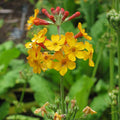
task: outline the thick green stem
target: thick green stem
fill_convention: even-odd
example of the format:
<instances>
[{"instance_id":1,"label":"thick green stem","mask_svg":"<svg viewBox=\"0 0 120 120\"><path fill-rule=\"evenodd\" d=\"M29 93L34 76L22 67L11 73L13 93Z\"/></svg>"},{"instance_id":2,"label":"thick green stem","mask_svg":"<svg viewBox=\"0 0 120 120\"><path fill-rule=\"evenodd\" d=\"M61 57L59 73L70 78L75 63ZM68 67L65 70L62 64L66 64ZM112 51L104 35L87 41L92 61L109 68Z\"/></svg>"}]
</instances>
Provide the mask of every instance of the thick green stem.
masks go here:
<instances>
[{"instance_id":1,"label":"thick green stem","mask_svg":"<svg viewBox=\"0 0 120 120\"><path fill-rule=\"evenodd\" d=\"M112 91L113 90L115 86L114 81L114 51L112 47L110 49L110 91ZM117 120L117 115L116 112L117 114L116 110L116 106L115 105L111 105L111 108L112 120Z\"/></svg>"},{"instance_id":2,"label":"thick green stem","mask_svg":"<svg viewBox=\"0 0 120 120\"><path fill-rule=\"evenodd\" d=\"M110 90L111 92L114 88L114 52L112 48L110 48Z\"/></svg>"},{"instance_id":3,"label":"thick green stem","mask_svg":"<svg viewBox=\"0 0 120 120\"><path fill-rule=\"evenodd\" d=\"M64 89L63 80L63 76L61 76L60 81L60 90L61 102L61 106L62 114L66 113L65 112L65 108L64 99ZM60 26L57 26L58 34L60 37Z\"/></svg>"},{"instance_id":4,"label":"thick green stem","mask_svg":"<svg viewBox=\"0 0 120 120\"><path fill-rule=\"evenodd\" d=\"M101 44L100 49L95 63L95 66L93 70L92 77L94 78L96 74L97 70L100 60L103 50L104 44L102 42L102 46Z\"/></svg>"},{"instance_id":5,"label":"thick green stem","mask_svg":"<svg viewBox=\"0 0 120 120\"><path fill-rule=\"evenodd\" d=\"M61 106L62 114L66 113L65 112L64 97L64 88L63 81L63 77L61 75L60 84L60 89L61 101Z\"/></svg>"},{"instance_id":6,"label":"thick green stem","mask_svg":"<svg viewBox=\"0 0 120 120\"><path fill-rule=\"evenodd\" d=\"M118 111L120 115L120 31L119 33L118 31L118 73L119 77L118 81L119 87L118 100ZM119 115L119 120L120 118L120 117Z\"/></svg>"}]
</instances>

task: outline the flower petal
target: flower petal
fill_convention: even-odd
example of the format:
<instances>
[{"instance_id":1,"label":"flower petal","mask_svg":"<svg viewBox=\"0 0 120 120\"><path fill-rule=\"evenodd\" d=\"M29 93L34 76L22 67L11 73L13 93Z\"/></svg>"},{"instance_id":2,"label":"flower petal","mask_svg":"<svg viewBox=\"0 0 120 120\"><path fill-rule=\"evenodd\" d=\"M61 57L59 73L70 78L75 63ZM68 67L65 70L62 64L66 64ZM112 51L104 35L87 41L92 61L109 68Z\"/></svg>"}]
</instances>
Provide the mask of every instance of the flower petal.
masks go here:
<instances>
[{"instance_id":1,"label":"flower petal","mask_svg":"<svg viewBox=\"0 0 120 120\"><path fill-rule=\"evenodd\" d=\"M67 71L67 66L63 66L62 68L61 66L60 73L63 77L66 73Z\"/></svg>"}]
</instances>

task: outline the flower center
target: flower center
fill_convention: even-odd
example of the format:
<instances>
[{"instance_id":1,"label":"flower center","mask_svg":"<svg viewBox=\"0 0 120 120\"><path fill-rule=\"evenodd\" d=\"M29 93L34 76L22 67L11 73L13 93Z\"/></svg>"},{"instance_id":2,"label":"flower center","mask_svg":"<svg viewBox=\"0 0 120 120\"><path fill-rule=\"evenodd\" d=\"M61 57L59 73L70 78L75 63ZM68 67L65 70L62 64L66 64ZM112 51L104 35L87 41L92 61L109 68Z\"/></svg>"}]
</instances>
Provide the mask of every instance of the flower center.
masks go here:
<instances>
[{"instance_id":1,"label":"flower center","mask_svg":"<svg viewBox=\"0 0 120 120\"><path fill-rule=\"evenodd\" d=\"M72 52L75 52L77 50L74 48L72 48Z\"/></svg>"},{"instance_id":2,"label":"flower center","mask_svg":"<svg viewBox=\"0 0 120 120\"><path fill-rule=\"evenodd\" d=\"M66 65L66 61L64 59L62 62L62 66Z\"/></svg>"},{"instance_id":3,"label":"flower center","mask_svg":"<svg viewBox=\"0 0 120 120\"><path fill-rule=\"evenodd\" d=\"M55 42L54 45L55 46L58 44Z\"/></svg>"},{"instance_id":4,"label":"flower center","mask_svg":"<svg viewBox=\"0 0 120 120\"><path fill-rule=\"evenodd\" d=\"M48 56L45 56L44 59L47 60L48 58Z\"/></svg>"}]
</instances>

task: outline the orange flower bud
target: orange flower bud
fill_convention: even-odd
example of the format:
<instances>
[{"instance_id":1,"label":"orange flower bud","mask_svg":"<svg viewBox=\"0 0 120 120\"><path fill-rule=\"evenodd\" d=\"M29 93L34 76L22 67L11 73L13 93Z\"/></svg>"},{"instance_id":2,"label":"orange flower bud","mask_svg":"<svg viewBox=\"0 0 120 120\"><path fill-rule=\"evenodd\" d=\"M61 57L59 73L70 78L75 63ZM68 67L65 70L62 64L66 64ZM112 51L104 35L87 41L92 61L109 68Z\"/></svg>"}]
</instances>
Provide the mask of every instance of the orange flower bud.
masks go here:
<instances>
[{"instance_id":1,"label":"orange flower bud","mask_svg":"<svg viewBox=\"0 0 120 120\"><path fill-rule=\"evenodd\" d=\"M39 25L49 25L49 22L45 20L38 18L37 18L33 21L34 25L38 26Z\"/></svg>"}]
</instances>

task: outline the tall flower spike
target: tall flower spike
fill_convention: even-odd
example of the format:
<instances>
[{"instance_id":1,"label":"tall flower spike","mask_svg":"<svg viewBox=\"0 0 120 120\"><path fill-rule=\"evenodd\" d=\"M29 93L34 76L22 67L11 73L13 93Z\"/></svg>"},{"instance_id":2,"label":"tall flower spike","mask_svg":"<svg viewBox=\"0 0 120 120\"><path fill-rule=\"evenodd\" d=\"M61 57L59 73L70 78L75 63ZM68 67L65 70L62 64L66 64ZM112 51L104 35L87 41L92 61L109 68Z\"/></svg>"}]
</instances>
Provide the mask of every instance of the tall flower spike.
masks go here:
<instances>
[{"instance_id":1,"label":"tall flower spike","mask_svg":"<svg viewBox=\"0 0 120 120\"><path fill-rule=\"evenodd\" d=\"M82 29L82 25L79 21L78 26L78 28L80 32L74 36L75 38L82 37L82 36L86 38L87 40L91 40L93 38L89 36L85 31L85 29Z\"/></svg>"}]
</instances>

